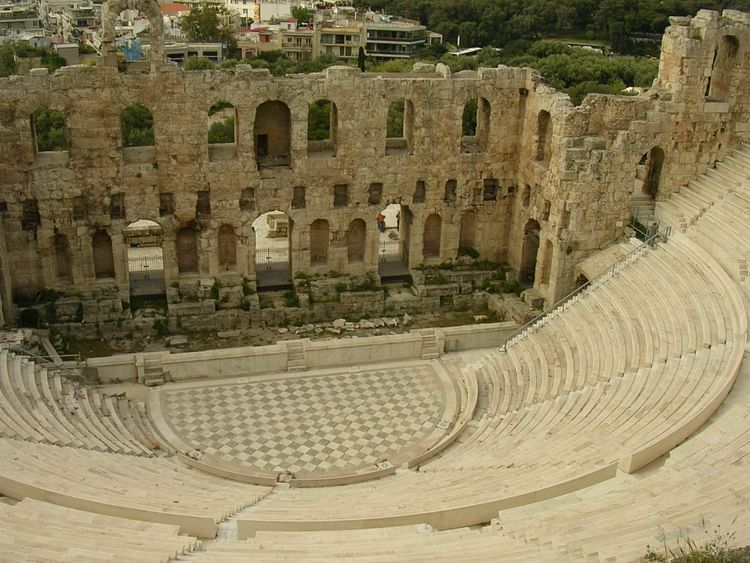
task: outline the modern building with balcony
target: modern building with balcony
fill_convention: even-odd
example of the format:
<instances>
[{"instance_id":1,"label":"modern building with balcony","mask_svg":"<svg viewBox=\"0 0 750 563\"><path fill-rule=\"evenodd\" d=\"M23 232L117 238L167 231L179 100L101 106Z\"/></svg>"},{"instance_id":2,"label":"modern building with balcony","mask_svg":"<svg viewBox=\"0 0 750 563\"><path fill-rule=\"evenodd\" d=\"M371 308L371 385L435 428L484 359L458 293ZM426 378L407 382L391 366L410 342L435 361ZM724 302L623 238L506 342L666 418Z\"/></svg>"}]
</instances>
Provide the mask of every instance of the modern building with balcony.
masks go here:
<instances>
[{"instance_id":1,"label":"modern building with balcony","mask_svg":"<svg viewBox=\"0 0 750 563\"><path fill-rule=\"evenodd\" d=\"M28 3L15 4L0 4L0 35L5 36L15 36L33 30L40 30L43 28L36 8L34 4Z\"/></svg>"}]
</instances>

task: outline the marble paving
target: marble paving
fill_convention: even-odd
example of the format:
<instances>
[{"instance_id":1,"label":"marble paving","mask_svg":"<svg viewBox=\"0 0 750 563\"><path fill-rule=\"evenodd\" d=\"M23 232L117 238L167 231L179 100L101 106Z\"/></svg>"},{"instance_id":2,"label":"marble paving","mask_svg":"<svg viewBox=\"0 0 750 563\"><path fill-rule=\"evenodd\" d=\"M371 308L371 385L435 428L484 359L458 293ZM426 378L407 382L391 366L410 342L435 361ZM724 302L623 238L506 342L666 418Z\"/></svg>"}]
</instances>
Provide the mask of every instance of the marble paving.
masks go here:
<instances>
[{"instance_id":1,"label":"marble paving","mask_svg":"<svg viewBox=\"0 0 750 563\"><path fill-rule=\"evenodd\" d=\"M162 415L172 432L188 446L218 461L265 472L310 472L333 473L369 468L426 438L433 433L443 417L446 395L453 392L449 380L439 374L435 364L421 362L399 367L353 370L314 376L302 376L240 382L236 379L220 382L203 381L199 387L194 383L159 390Z\"/></svg>"}]
</instances>

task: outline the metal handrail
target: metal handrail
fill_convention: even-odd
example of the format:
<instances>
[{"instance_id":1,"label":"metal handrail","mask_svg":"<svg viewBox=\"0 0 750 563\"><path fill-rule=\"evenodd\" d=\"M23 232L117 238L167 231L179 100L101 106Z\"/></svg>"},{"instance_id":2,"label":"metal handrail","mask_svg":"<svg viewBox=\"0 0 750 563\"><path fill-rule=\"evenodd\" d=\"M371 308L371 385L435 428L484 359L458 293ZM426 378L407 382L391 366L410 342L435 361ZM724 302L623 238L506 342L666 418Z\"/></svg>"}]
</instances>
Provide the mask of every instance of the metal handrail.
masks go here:
<instances>
[{"instance_id":1,"label":"metal handrail","mask_svg":"<svg viewBox=\"0 0 750 563\"><path fill-rule=\"evenodd\" d=\"M666 242L671 232L671 227L666 225L648 238L617 261L603 274L593 280L588 281L557 301L550 309L541 313L514 331L499 348L500 351L506 351L508 347L523 339L528 334L544 325L550 319L567 308L570 301L588 291L599 287L608 281L615 275L624 269L627 265L631 264L649 248L653 248L658 241Z\"/></svg>"},{"instance_id":2,"label":"metal handrail","mask_svg":"<svg viewBox=\"0 0 750 563\"><path fill-rule=\"evenodd\" d=\"M46 369L48 374L56 373L63 376L74 377L80 378L82 375L82 364L80 354L70 354L60 355L62 363L55 363L50 356L43 356L30 351L13 344L5 343L3 348L18 354L32 358L37 365Z\"/></svg>"}]
</instances>

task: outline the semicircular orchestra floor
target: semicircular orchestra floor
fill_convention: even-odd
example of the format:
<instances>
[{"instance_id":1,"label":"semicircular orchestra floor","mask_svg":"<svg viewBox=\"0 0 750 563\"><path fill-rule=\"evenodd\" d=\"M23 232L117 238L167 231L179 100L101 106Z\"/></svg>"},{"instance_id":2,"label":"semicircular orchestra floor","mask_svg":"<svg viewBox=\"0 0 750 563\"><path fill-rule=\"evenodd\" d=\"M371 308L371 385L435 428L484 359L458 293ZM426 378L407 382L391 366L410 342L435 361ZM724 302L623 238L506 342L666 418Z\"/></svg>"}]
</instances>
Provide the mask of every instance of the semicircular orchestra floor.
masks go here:
<instances>
[{"instance_id":1,"label":"semicircular orchestra floor","mask_svg":"<svg viewBox=\"0 0 750 563\"><path fill-rule=\"evenodd\" d=\"M425 453L449 432L460 402L453 382L438 362L420 361L386 367L354 368L260 377L194 381L167 385L154 392L159 399L150 401L153 417L175 449L214 468L229 470L253 480L253 476L275 477L283 473L310 479L367 473L391 466L398 466Z\"/></svg>"}]
</instances>

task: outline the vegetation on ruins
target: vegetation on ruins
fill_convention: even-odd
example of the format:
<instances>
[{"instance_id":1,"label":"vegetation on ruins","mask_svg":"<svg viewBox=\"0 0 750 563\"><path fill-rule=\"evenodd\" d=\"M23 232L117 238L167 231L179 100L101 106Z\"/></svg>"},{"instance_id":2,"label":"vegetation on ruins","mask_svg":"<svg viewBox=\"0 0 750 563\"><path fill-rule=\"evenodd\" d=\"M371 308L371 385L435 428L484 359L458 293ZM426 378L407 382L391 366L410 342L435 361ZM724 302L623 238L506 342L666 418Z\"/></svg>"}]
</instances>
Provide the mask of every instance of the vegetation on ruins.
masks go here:
<instances>
[{"instance_id":1,"label":"vegetation on ruins","mask_svg":"<svg viewBox=\"0 0 750 563\"><path fill-rule=\"evenodd\" d=\"M210 124L208 135L208 140L209 144L235 143L235 120L233 112L233 107L230 103L223 101L218 101L212 105L208 112L209 117L216 116L218 118Z\"/></svg>"},{"instance_id":2,"label":"vegetation on ruins","mask_svg":"<svg viewBox=\"0 0 750 563\"><path fill-rule=\"evenodd\" d=\"M533 68L539 70L545 82L569 94L574 104L579 105L587 93L621 94L626 87L649 87L657 75L659 60L632 56L610 56L583 48L571 47L562 42L545 40L536 42L517 41L498 53L494 48L486 48L476 57L456 57L447 53L436 57L437 49L427 49L422 51L416 60L425 62L446 64L452 71L475 70L479 67L495 67L499 64ZM317 72L335 64L350 64L326 54L315 61L293 62L280 51L270 51L248 61L254 68L267 68L275 76L300 73ZM366 70L374 72L411 72L416 59L404 59L375 64L369 60ZM389 112L389 132L392 124L403 123L397 114ZM472 113L469 107L467 115L471 115L469 122L476 117L476 110ZM465 129L470 129L470 123L465 121ZM400 129L395 136L401 137Z\"/></svg>"},{"instance_id":3,"label":"vegetation on ruins","mask_svg":"<svg viewBox=\"0 0 750 563\"><path fill-rule=\"evenodd\" d=\"M134 104L122 111L121 119L123 146L154 146L153 116L150 110L141 104Z\"/></svg>"},{"instance_id":4,"label":"vegetation on ruins","mask_svg":"<svg viewBox=\"0 0 750 563\"><path fill-rule=\"evenodd\" d=\"M326 140L330 138L331 103L327 100L318 100L310 104L308 115L308 140Z\"/></svg>"},{"instance_id":5,"label":"vegetation on ruins","mask_svg":"<svg viewBox=\"0 0 750 563\"><path fill-rule=\"evenodd\" d=\"M16 73L16 63L12 47L10 43L5 43L0 46L0 77L6 77Z\"/></svg>"},{"instance_id":6,"label":"vegetation on ruins","mask_svg":"<svg viewBox=\"0 0 750 563\"><path fill-rule=\"evenodd\" d=\"M504 48L516 40L534 41L543 38L579 38L587 41L600 40L608 42L616 52L626 54L657 54L659 47L659 38L668 24L668 17L678 15L694 15L701 8L720 10L730 8L750 11L750 0L640 0L636 2L624 0L535 0L531 2L516 0L471 0L458 2L454 0L355 0L356 7L378 10L418 20L431 30L443 34L444 40L455 44L459 42L461 47L483 47L491 45Z\"/></svg>"},{"instance_id":7,"label":"vegetation on ruins","mask_svg":"<svg viewBox=\"0 0 750 563\"><path fill-rule=\"evenodd\" d=\"M56 151L67 150L67 138L66 134L63 114L59 111L48 108L42 108L34 112L33 119L37 148L39 152L50 151Z\"/></svg>"},{"instance_id":8,"label":"vegetation on ruins","mask_svg":"<svg viewBox=\"0 0 750 563\"><path fill-rule=\"evenodd\" d=\"M399 138L403 136L404 110L404 99L402 98L391 103L388 109L387 120L387 132L386 137L391 138Z\"/></svg>"},{"instance_id":9,"label":"vegetation on ruins","mask_svg":"<svg viewBox=\"0 0 750 563\"><path fill-rule=\"evenodd\" d=\"M186 61L184 65L184 70L188 71L199 70L210 70L216 67L215 66L214 63L209 59L205 57L199 57L189 57Z\"/></svg>"},{"instance_id":10,"label":"vegetation on ruins","mask_svg":"<svg viewBox=\"0 0 750 563\"><path fill-rule=\"evenodd\" d=\"M712 531L704 529L704 537L701 543L690 537L680 538L675 547L670 547L665 543L657 549L647 546L647 552L643 560L656 563L745 563L750 562L750 547L740 548L733 547L735 536L734 532L723 532L718 528Z\"/></svg>"}]
</instances>

